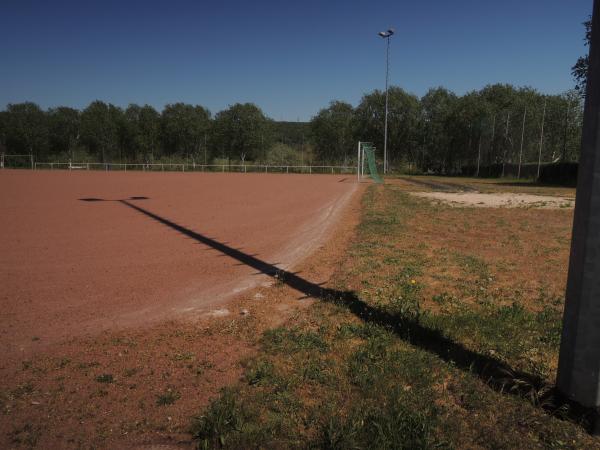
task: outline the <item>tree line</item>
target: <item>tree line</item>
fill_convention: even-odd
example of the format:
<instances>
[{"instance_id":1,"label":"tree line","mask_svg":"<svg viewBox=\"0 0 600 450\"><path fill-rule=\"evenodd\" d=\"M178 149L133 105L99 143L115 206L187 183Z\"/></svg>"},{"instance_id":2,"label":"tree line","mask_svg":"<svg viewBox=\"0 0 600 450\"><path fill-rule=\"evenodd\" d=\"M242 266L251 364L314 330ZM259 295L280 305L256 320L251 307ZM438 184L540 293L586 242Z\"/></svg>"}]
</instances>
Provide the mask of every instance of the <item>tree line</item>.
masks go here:
<instances>
[{"instance_id":1,"label":"tree line","mask_svg":"<svg viewBox=\"0 0 600 450\"><path fill-rule=\"evenodd\" d=\"M576 161L578 157L583 109L582 98L574 89L559 95L545 95L529 87L517 88L508 84L495 84L460 96L442 87L431 89L420 98L396 86L389 88L388 137L388 160L392 169L412 169L441 173L460 173L465 166L534 162L541 158L543 162ZM374 142L380 158L383 147L385 103L385 91L376 90L363 96L356 108L346 102L334 101L315 116L311 122L312 135L316 153L326 160L349 161L355 156L357 140Z\"/></svg>"},{"instance_id":2,"label":"tree line","mask_svg":"<svg viewBox=\"0 0 600 450\"><path fill-rule=\"evenodd\" d=\"M32 155L35 161L68 161L148 163L171 160L193 160L199 164L208 164L215 160L258 161L280 160L279 153L290 153L298 143L299 138L293 135L287 142L281 131L290 128L290 124L276 122L268 118L261 109L252 103L235 104L213 116L204 106L181 103L169 104L160 112L151 106L131 104L124 109L109 103L95 101L81 111L64 106L44 110L34 103L28 102L8 105L4 111L0 111L0 152L8 154L21 154Z\"/></svg>"},{"instance_id":3,"label":"tree line","mask_svg":"<svg viewBox=\"0 0 600 450\"><path fill-rule=\"evenodd\" d=\"M382 156L385 103L385 91L375 90L364 95L356 107L341 101L333 101L314 116L310 122L277 122L266 116L260 108L251 103L235 104L213 116L206 107L181 103L169 104L160 112L148 105L141 106L133 104L123 108L97 100L81 111L66 106L43 110L34 103L9 104L0 114L0 151L9 154L31 154L36 161L158 162L172 160L209 164L215 160L241 163L350 165L355 163L357 141L370 141L376 146L379 160ZM389 88L388 139L388 160L392 169L442 173L459 173L466 166L535 162L577 161L582 119L582 98L575 89L560 95L545 95L529 87L518 88L508 84L494 84L461 96L441 87L430 90L420 98L396 86Z\"/></svg>"}]
</instances>

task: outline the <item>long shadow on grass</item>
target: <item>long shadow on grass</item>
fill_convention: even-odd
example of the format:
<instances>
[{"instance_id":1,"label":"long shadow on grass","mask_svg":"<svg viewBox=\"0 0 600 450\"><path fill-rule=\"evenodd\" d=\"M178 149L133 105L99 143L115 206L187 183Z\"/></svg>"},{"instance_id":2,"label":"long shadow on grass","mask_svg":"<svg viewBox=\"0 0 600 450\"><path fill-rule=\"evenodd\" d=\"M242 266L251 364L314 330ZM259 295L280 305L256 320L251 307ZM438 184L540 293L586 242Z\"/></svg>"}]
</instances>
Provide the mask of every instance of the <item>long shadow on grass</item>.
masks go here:
<instances>
[{"instance_id":1,"label":"long shadow on grass","mask_svg":"<svg viewBox=\"0 0 600 450\"><path fill-rule=\"evenodd\" d=\"M380 325L389 329L406 342L434 354L443 360L478 377L495 391L528 399L534 405L557 417L580 424L590 431L597 414L593 409L584 408L560 395L553 386L546 383L539 377L514 369L504 362L496 358L475 352L443 335L440 330L428 328L421 324L417 318L394 314L369 305L362 300L353 292L324 288L297 275L279 268L254 256L210 238L149 211L126 200L117 200L122 204L188 237L212 248L262 273L275 278L308 297L312 297L344 307L365 322Z\"/></svg>"}]
</instances>

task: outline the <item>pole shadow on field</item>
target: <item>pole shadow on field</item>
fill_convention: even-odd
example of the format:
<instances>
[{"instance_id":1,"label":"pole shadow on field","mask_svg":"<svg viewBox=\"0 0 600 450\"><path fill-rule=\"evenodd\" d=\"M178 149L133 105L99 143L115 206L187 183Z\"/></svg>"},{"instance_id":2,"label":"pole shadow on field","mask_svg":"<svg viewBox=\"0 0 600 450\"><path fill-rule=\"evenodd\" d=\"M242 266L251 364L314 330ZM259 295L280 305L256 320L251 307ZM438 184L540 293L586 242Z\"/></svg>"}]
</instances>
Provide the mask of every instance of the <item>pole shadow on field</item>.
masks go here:
<instances>
[{"instance_id":1,"label":"pole shadow on field","mask_svg":"<svg viewBox=\"0 0 600 450\"><path fill-rule=\"evenodd\" d=\"M554 386L546 383L540 377L514 369L499 359L473 351L443 335L440 330L428 328L414 318L392 313L369 305L358 297L354 292L325 288L301 277L296 273L283 270L272 264L194 231L132 203L131 200L144 200L148 197L130 197L129 199L107 200L92 198L78 199L87 202L106 201L116 201L192 239L236 260L240 263L256 269L260 273L270 276L309 297L315 298L345 308L364 322L384 326L406 342L435 355L442 360L476 376L495 391L524 398L550 415L576 423L591 431L597 415L595 409L583 407L561 395Z\"/></svg>"}]
</instances>

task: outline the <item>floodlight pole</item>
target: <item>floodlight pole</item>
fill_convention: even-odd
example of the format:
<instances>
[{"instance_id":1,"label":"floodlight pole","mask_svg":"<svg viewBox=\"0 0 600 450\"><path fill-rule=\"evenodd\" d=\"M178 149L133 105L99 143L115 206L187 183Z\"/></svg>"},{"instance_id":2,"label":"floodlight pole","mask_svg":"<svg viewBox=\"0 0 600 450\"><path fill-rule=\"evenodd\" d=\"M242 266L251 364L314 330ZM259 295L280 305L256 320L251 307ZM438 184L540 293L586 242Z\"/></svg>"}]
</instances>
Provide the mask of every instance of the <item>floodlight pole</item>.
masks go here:
<instances>
[{"instance_id":1,"label":"floodlight pole","mask_svg":"<svg viewBox=\"0 0 600 450\"><path fill-rule=\"evenodd\" d=\"M600 0L594 0L591 39L580 158L576 200L562 334L558 367L557 388L570 399L586 407L594 408L599 412L600 402L600 225L600 143ZM594 433L600 433L597 420Z\"/></svg>"},{"instance_id":2,"label":"floodlight pole","mask_svg":"<svg viewBox=\"0 0 600 450\"><path fill-rule=\"evenodd\" d=\"M390 40L390 36L388 35L387 39L386 54L386 83L385 90L386 88L385 103L385 113L384 136L384 173L387 173L388 164L387 157L387 145L388 123L388 93L389 71L389 54Z\"/></svg>"},{"instance_id":3,"label":"floodlight pole","mask_svg":"<svg viewBox=\"0 0 600 450\"><path fill-rule=\"evenodd\" d=\"M386 47L386 70L385 93L385 105L384 128L384 165L383 169L384 175L388 170L387 150L388 120L388 93L389 71L389 60L390 38L394 34L395 30L391 27L388 31L379 33L379 36L387 40Z\"/></svg>"}]
</instances>

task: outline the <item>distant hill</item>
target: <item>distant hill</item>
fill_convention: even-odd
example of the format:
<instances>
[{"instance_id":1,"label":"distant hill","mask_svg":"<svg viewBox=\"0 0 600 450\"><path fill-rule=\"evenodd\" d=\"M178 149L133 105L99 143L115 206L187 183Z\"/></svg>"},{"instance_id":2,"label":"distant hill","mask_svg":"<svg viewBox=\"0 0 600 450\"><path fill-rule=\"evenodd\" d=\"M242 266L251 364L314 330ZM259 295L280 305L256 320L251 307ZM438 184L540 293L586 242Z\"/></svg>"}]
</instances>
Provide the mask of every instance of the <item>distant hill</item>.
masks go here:
<instances>
[{"instance_id":1,"label":"distant hill","mask_svg":"<svg viewBox=\"0 0 600 450\"><path fill-rule=\"evenodd\" d=\"M293 146L308 142L310 137L310 122L277 121L273 121L273 135L276 142L281 142Z\"/></svg>"}]
</instances>

